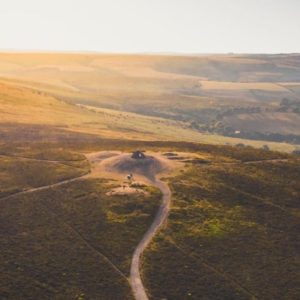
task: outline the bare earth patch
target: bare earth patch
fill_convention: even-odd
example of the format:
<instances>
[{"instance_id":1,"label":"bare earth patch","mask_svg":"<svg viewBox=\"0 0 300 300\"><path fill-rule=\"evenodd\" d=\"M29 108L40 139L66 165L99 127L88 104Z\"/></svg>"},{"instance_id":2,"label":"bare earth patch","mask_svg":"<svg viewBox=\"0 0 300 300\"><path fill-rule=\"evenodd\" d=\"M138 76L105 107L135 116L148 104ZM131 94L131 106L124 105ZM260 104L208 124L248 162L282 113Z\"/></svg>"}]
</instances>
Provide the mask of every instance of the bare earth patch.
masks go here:
<instances>
[{"instance_id":1,"label":"bare earth patch","mask_svg":"<svg viewBox=\"0 0 300 300\"><path fill-rule=\"evenodd\" d=\"M133 187L126 185L128 186L123 185L125 186L122 186L114 188L105 194L108 196L119 195L131 195L136 194L145 195L149 195L149 193L144 190L140 188L137 188Z\"/></svg>"},{"instance_id":2,"label":"bare earth patch","mask_svg":"<svg viewBox=\"0 0 300 300\"><path fill-rule=\"evenodd\" d=\"M146 158L141 160L133 159L130 153L123 153L119 151L102 151L93 153L85 154L91 165L91 173L88 177L95 177L108 178L117 180L121 183L125 179L127 174L133 173L134 181L140 181L144 183L151 183L156 176L161 177L164 175L169 174L173 172L183 165L177 161L172 161L160 153L146 152Z\"/></svg>"}]
</instances>

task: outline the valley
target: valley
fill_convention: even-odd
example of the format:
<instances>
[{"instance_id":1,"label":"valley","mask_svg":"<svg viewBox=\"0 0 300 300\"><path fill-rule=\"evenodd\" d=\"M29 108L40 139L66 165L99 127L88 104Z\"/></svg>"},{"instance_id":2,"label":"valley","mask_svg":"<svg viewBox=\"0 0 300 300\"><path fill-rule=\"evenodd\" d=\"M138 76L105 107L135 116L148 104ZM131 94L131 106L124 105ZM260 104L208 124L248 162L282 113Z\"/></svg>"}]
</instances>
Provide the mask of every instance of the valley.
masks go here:
<instances>
[{"instance_id":1,"label":"valley","mask_svg":"<svg viewBox=\"0 0 300 300\"><path fill-rule=\"evenodd\" d=\"M235 144L242 143L259 147L265 144L276 150L282 150L287 148L276 143L291 144L294 149L299 145L300 62L298 54L258 55L202 55L198 56L136 55L36 53L0 53L0 73L2 85L16 86L35 90L47 97L46 101L58 100L60 104L69 103L68 108L56 107L61 110L68 109L66 120L58 120L62 126L78 124L79 120L74 115L79 109L90 108L85 112L81 111L80 130L86 129L91 132L108 135L112 128L106 128L106 118L116 119L109 125L117 127L113 131L127 133L131 130L130 138L141 139L137 131L143 131L143 137L149 139L156 135L174 140L171 128L175 126L183 140L213 143L223 143ZM9 121L12 115L7 112L1 119ZM91 112L96 112L102 116L92 116ZM162 126L152 126L159 122Z\"/></svg>"}]
</instances>

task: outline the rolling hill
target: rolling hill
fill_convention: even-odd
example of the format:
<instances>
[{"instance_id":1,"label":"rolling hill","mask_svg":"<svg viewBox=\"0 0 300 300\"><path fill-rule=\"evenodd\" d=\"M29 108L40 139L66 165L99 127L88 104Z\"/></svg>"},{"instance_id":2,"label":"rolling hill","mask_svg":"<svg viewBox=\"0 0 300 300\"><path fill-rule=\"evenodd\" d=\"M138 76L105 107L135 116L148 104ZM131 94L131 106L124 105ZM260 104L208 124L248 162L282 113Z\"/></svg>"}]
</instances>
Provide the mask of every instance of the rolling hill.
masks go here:
<instances>
[{"instance_id":1,"label":"rolling hill","mask_svg":"<svg viewBox=\"0 0 300 300\"><path fill-rule=\"evenodd\" d=\"M298 152L293 151L299 147L300 55L198 55L192 56L35 53L0 53L0 240L0 299L21 300L43 299L68 300L103 299L107 300L206 299L279 299L298 300L300 296L299 250L300 206L300 165ZM143 159L131 157L133 152L145 154Z\"/></svg>"},{"instance_id":2,"label":"rolling hill","mask_svg":"<svg viewBox=\"0 0 300 300\"><path fill-rule=\"evenodd\" d=\"M165 138L174 139L167 126L175 126L177 131L181 127L179 136L186 140L232 143L230 139L222 139L226 137L244 139L246 144L260 145L272 142L289 143L295 145L299 144L300 66L300 55L216 55L188 56L144 55L79 54L41 53L0 53L0 74L2 83L13 84L42 92L66 103L92 107L107 109L113 114L118 110L122 116L124 112L136 113L135 118L140 117L144 126L138 126L138 131L145 127L144 136L157 135L158 128L149 129L145 124L153 117L159 118L165 128L158 133ZM97 125L85 124L91 131L98 132ZM82 116L89 115L91 122L96 122L89 112L80 112ZM126 129L126 122L117 125L117 127ZM249 143L249 139L263 142L257 143ZM80 111L72 107L73 112ZM67 122L60 120L62 124Z\"/></svg>"}]
</instances>

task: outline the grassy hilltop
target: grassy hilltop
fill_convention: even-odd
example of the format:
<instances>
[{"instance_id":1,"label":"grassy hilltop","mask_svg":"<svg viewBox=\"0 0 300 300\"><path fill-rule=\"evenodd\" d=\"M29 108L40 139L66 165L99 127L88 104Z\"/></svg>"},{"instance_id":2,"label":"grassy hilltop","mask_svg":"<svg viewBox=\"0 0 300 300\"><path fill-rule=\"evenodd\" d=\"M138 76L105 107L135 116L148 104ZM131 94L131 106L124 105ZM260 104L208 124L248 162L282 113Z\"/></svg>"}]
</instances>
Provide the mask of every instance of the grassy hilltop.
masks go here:
<instances>
[{"instance_id":1,"label":"grassy hilltop","mask_svg":"<svg viewBox=\"0 0 300 300\"><path fill-rule=\"evenodd\" d=\"M197 299L204 295L209 299L273 299L280 294L283 299L296 299L300 296L297 288L299 280L298 264L299 258L299 240L297 232L299 225L299 162L295 156L263 150L178 142L164 142L106 139L84 134L78 139L77 134L56 132L54 141L48 143L39 128L29 127L33 136L31 141L7 142L1 146L2 162L1 178L2 198L26 188L43 186L85 174L89 168L81 153L110 149L130 151L142 147L150 151L197 153L203 160L187 162L185 167L176 175L167 179L173 192L171 212L166 226L149 247L143 259L143 279L151 299ZM2 214L1 241L4 246L1 256L2 273L1 278L1 293L5 299L29 299L42 297L46 299L133 299L127 281L130 259L134 248L150 224L160 202L160 194L153 190L147 196L107 196L106 194L116 183L98 179L86 179L47 190L0 200ZM16 286L22 286L22 294ZM15 135L11 130L10 137Z\"/></svg>"},{"instance_id":2,"label":"grassy hilltop","mask_svg":"<svg viewBox=\"0 0 300 300\"><path fill-rule=\"evenodd\" d=\"M141 194L109 194L122 183L115 178L106 178L100 169L97 177L87 177L95 169L85 154L110 150L129 152L137 150L161 154L171 164L178 164L178 168L164 177L172 192L171 208L168 220L142 256L142 278L150 299L288 299L296 300L300 298L300 251L299 229L300 223L300 168L299 157L291 152L297 148L299 143L300 60L298 55L271 55L241 56L234 55L184 56L0 53L0 200L1 218L0 291L1 299L13 300L18 299L98 299L113 300L134 299L128 280L133 251L151 224L162 200L162 195L155 187L141 185Z\"/></svg>"}]
</instances>

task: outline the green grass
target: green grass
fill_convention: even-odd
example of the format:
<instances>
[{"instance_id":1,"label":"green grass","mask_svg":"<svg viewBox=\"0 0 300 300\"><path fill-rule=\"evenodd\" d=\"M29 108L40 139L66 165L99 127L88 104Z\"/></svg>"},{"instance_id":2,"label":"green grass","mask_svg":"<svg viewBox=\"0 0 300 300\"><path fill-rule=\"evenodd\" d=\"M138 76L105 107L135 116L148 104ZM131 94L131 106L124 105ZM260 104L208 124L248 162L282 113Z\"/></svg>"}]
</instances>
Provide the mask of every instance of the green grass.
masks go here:
<instances>
[{"instance_id":1,"label":"green grass","mask_svg":"<svg viewBox=\"0 0 300 300\"><path fill-rule=\"evenodd\" d=\"M52 184L87 173L90 167L83 153L105 150L132 151L138 149L166 152L180 151L198 153L209 162L199 165L192 163L182 167L175 177L168 179L173 193L172 209L166 226L155 239L143 258L143 277L151 299L183 300L188 299L300 299L300 277L299 236L300 220L299 160L289 154L258 149L267 142L226 137L216 134L198 132L207 127L207 132L217 132L220 115L247 113L253 108L272 111L277 109L282 98L298 95L299 68L290 69L290 64L296 65L299 59L295 56L217 56L203 57L36 54L0 54L0 199L1 220L0 233L1 251L0 293L2 299L87 299L124 300L133 298L128 281L130 262L134 249L151 223L162 197L155 188L147 188L148 195L107 196L106 192L115 186L115 182L102 179L82 180L28 194L20 194L8 199L4 197L26 189ZM268 142L270 149L286 152L294 151L296 145ZM238 147L224 146L225 143L251 145ZM288 159L290 161L262 162L273 159ZM289 82L278 87L278 79Z\"/></svg>"},{"instance_id":2,"label":"green grass","mask_svg":"<svg viewBox=\"0 0 300 300\"><path fill-rule=\"evenodd\" d=\"M0 197L2 198L11 194L32 188L48 185L65 180L83 175L87 173L89 168L86 162L79 165L73 164L68 165L68 162L52 163L52 162L28 159L14 157L12 156L0 156Z\"/></svg>"},{"instance_id":3,"label":"green grass","mask_svg":"<svg viewBox=\"0 0 300 300\"><path fill-rule=\"evenodd\" d=\"M111 187L111 183L97 179L81 181L56 188L17 197L1 203L1 225L0 239L3 246L1 253L1 294L4 299L109 299L114 300L133 299L127 278L129 273L130 261L133 250L150 224L160 202L160 194L155 190L148 196L106 196L105 194Z\"/></svg>"},{"instance_id":4,"label":"green grass","mask_svg":"<svg viewBox=\"0 0 300 300\"><path fill-rule=\"evenodd\" d=\"M110 139L82 133L75 133L51 126L2 124L0 144L1 164L0 186L4 188L6 194L25 188L48 184L86 172L89 167L83 154L95 151L108 150L132 151L138 149L166 152L180 151L197 153L211 162L207 164L188 164L184 172L169 180L173 193L173 205L166 227L153 242L143 259L143 276L151 299L249 299L253 295L263 299L299 299L299 270L299 234L299 163L293 155L256 149L181 142ZM127 280L132 252L151 223L160 202L161 196L156 189L148 188L149 195L107 196L106 192L117 184L113 181L94 179L73 182L62 186L0 201L1 217L0 235L1 249L0 260L1 266L0 289L4 299L132 299L131 291ZM292 160L273 163L260 161L287 158ZM250 161L258 163L243 164Z\"/></svg>"},{"instance_id":5,"label":"green grass","mask_svg":"<svg viewBox=\"0 0 300 300\"><path fill-rule=\"evenodd\" d=\"M293 160L288 162L246 164L217 164L209 166L192 166L185 172L169 180L173 193L172 209L166 227L153 242L143 258L143 276L152 299L249 299L253 298L264 299L299 299L300 295L299 285L300 281L299 269L300 265L299 247L300 243L298 232L300 224L300 210L299 201L300 161Z\"/></svg>"}]
</instances>

